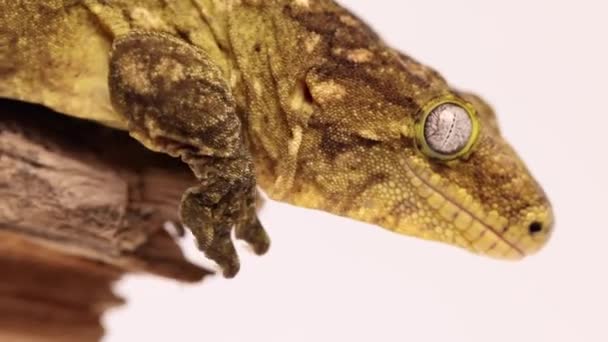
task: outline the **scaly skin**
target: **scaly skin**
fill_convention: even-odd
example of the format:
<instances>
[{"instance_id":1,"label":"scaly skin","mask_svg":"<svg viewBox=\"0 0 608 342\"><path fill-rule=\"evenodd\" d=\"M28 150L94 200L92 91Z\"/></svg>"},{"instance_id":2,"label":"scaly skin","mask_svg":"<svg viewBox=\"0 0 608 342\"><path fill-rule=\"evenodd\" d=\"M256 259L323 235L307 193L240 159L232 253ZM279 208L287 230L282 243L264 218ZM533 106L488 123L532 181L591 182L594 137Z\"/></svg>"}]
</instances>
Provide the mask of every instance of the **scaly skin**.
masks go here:
<instances>
[{"instance_id":1,"label":"scaly skin","mask_svg":"<svg viewBox=\"0 0 608 342\"><path fill-rule=\"evenodd\" d=\"M500 133L493 110L481 98L452 89L438 73L391 48L357 18L331 0L147 0L85 1L0 0L0 96L44 104L61 112L127 130L149 148L177 156L189 164L201 183L185 196L181 217L192 226L202 248L234 276L239 266L227 232L236 223L238 236L252 243L261 254L269 243L252 211L254 181L273 199L369 222L400 233L453 244L492 257L516 259L538 251L549 238L554 220L547 197ZM467 104L479 119L479 136L469 151L452 160L441 160L426 152L417 129L428 105L446 99ZM230 218L216 219L209 201L227 206ZM214 135L209 137L210 118L214 118ZM210 167L220 173L207 176ZM212 232L207 226L223 226Z\"/></svg>"}]
</instances>

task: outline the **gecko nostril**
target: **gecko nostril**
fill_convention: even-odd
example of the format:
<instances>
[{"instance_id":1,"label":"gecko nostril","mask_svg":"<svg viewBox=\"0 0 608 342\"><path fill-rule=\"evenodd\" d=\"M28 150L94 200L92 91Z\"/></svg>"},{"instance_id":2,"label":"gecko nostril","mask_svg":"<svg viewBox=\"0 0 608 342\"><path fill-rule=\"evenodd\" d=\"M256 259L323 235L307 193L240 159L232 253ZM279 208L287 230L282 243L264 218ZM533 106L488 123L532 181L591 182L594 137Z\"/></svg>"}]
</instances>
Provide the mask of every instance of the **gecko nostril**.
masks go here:
<instances>
[{"instance_id":1,"label":"gecko nostril","mask_svg":"<svg viewBox=\"0 0 608 342\"><path fill-rule=\"evenodd\" d=\"M533 222L529 225L529 232L532 236L533 235L542 231L543 229L543 224L537 221Z\"/></svg>"}]
</instances>

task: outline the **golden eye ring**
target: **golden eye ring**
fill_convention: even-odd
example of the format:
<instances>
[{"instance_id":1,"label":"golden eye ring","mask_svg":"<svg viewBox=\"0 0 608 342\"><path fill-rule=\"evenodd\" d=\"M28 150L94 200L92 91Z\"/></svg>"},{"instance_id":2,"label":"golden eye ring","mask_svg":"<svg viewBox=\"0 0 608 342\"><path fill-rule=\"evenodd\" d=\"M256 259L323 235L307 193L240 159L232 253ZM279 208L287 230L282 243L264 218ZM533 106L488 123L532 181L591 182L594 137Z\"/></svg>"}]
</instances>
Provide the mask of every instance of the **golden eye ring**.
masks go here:
<instances>
[{"instance_id":1,"label":"golden eye ring","mask_svg":"<svg viewBox=\"0 0 608 342\"><path fill-rule=\"evenodd\" d=\"M466 158L471 152L479 137L480 129L480 123L475 110L471 104L453 96L446 96L429 102L424 108L420 119L417 121L415 129L419 147L422 153L431 158L447 161L453 160L459 158Z\"/></svg>"}]
</instances>

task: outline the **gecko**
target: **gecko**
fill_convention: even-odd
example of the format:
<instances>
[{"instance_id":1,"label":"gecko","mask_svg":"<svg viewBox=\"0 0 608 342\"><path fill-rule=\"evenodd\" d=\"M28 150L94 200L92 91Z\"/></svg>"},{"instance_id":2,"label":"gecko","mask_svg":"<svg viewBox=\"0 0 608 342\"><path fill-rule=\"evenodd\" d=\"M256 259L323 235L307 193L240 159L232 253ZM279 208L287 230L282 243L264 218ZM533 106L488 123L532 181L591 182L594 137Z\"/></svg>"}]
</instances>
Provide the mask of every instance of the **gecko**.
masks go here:
<instances>
[{"instance_id":1,"label":"gecko","mask_svg":"<svg viewBox=\"0 0 608 342\"><path fill-rule=\"evenodd\" d=\"M379 226L401 234L454 245L481 255L502 259L518 259L537 252L551 236L554 219L549 199L515 151L501 134L493 108L479 96L453 88L438 72L385 43L363 20L331 0L0 0L0 96L44 105L56 111L126 131L148 149L180 158L192 170L197 182L184 193L179 210L181 222L192 231L201 250L221 267L226 278L236 276L240 266L231 235L249 243L257 254L266 253L271 242L256 214L257 188L261 189L272 199L301 207L316 209Z\"/></svg>"}]
</instances>

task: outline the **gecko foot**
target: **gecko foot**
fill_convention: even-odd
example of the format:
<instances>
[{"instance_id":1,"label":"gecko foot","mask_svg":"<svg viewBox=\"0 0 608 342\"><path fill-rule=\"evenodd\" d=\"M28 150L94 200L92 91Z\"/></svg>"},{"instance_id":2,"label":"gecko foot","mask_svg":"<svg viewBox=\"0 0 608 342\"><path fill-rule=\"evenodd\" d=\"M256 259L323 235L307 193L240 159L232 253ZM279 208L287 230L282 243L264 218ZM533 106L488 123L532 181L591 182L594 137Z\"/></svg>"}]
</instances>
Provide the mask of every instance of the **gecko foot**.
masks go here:
<instances>
[{"instance_id":1,"label":"gecko foot","mask_svg":"<svg viewBox=\"0 0 608 342\"><path fill-rule=\"evenodd\" d=\"M270 240L266 232L260 222L258 218L254 215L253 219L248 222L237 225L236 232L236 236L237 238L245 241L252 246L253 250L257 255L261 255L267 252L270 246Z\"/></svg>"},{"instance_id":2,"label":"gecko foot","mask_svg":"<svg viewBox=\"0 0 608 342\"><path fill-rule=\"evenodd\" d=\"M223 270L224 276L228 278L234 277L239 269L239 259L231 238L231 232L234 227L236 238L246 241L257 255L265 254L270 245L270 240L259 220L256 213L256 202L257 198L255 184L250 177L240 177L233 181L217 177L211 177L203 180L200 185L188 189L183 196L180 208L180 216L184 225L191 229L197 240L198 246L205 254L209 258L216 262Z\"/></svg>"},{"instance_id":3,"label":"gecko foot","mask_svg":"<svg viewBox=\"0 0 608 342\"><path fill-rule=\"evenodd\" d=\"M240 206L231 192L223 194L213 191L209 187L197 186L189 189L184 193L180 208L180 214L182 221L193 233L197 240L198 246L205 254L209 258L214 261L221 267L226 278L232 278L237 274L240 268L240 262L231 238L231 231L235 224Z\"/></svg>"}]
</instances>

